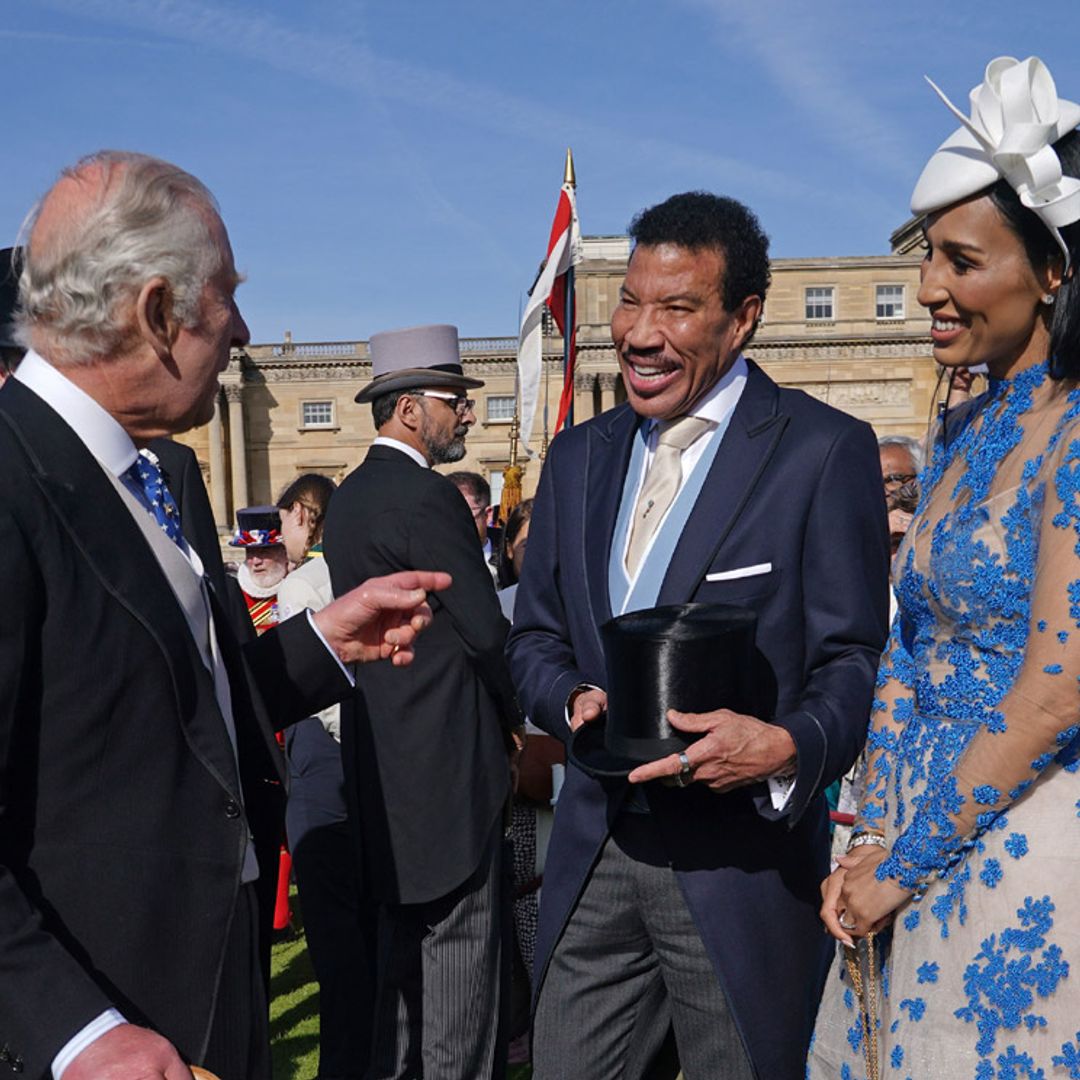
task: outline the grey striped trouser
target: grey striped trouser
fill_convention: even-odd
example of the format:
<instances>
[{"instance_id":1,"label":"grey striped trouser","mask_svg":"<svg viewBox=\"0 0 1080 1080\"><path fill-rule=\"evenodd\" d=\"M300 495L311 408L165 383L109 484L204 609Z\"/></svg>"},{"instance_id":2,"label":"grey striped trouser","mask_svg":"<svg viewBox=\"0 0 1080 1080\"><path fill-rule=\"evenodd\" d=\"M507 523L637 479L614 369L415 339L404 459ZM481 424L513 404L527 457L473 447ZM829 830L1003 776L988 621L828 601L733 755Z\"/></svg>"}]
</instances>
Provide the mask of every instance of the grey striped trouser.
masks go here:
<instances>
[{"instance_id":1,"label":"grey striped trouser","mask_svg":"<svg viewBox=\"0 0 1080 1080\"><path fill-rule=\"evenodd\" d=\"M685 1080L753 1080L754 1075L730 1009L675 876L664 855L650 815L621 813L555 948L542 982L533 1029L533 1080L641 1080L672 1025Z\"/></svg>"},{"instance_id":2,"label":"grey striped trouser","mask_svg":"<svg viewBox=\"0 0 1080 1080\"><path fill-rule=\"evenodd\" d=\"M420 904L386 906L379 913L378 977L373 1062L365 1080L497 1080L506 1074L506 1010L509 1004L509 953L504 940L510 929L509 883L504 880L502 816L498 815L480 866L464 884L447 896Z\"/></svg>"}]
</instances>

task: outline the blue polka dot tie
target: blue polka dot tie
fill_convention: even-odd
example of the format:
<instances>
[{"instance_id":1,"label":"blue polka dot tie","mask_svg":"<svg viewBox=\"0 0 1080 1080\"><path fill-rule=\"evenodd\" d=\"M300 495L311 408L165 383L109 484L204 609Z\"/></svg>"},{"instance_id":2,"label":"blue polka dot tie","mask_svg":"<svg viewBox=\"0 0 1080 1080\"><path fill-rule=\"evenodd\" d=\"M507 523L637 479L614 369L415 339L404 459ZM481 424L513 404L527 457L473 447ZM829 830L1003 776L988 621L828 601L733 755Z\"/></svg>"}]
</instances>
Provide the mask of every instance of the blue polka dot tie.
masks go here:
<instances>
[{"instance_id":1,"label":"blue polka dot tie","mask_svg":"<svg viewBox=\"0 0 1080 1080\"><path fill-rule=\"evenodd\" d=\"M146 505L165 534L178 545L182 545L182 536L179 509L163 478L157 457L150 451L145 449L140 451L135 463L127 471L127 475L144 494Z\"/></svg>"}]
</instances>

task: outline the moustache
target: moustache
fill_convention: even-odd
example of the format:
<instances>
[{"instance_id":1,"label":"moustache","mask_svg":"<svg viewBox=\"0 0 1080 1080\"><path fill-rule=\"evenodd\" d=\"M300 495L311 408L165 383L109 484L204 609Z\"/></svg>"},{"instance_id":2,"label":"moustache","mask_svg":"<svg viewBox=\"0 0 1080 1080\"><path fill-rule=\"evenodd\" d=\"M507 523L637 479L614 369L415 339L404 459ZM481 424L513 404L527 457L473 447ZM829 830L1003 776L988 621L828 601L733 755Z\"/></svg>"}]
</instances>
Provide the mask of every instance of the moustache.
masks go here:
<instances>
[{"instance_id":1,"label":"moustache","mask_svg":"<svg viewBox=\"0 0 1080 1080\"><path fill-rule=\"evenodd\" d=\"M626 346L620 352L620 359L629 362L636 359L667 365L673 367L682 367L681 363L677 357L670 356L661 349L645 349Z\"/></svg>"}]
</instances>

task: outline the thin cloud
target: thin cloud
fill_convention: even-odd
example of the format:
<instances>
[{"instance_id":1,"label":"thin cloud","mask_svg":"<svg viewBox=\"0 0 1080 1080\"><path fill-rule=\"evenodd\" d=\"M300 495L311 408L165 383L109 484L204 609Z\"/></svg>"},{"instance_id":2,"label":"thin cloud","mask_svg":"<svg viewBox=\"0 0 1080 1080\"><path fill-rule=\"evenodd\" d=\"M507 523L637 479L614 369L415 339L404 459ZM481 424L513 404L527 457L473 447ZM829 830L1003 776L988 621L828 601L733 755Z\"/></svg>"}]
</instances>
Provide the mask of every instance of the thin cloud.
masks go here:
<instances>
[{"instance_id":1,"label":"thin cloud","mask_svg":"<svg viewBox=\"0 0 1080 1080\"><path fill-rule=\"evenodd\" d=\"M217 48L332 87L361 92L376 100L395 101L443 112L511 138L539 141L559 147L574 143L628 160L659 154L669 165L723 177L726 183L757 189L786 199L829 198L829 194L812 190L796 177L670 141L626 136L612 128L579 118L569 120L564 112L441 72L378 55L360 41L293 28L263 13L226 11L191 0L44 0L47 7Z\"/></svg>"},{"instance_id":2,"label":"thin cloud","mask_svg":"<svg viewBox=\"0 0 1080 1080\"><path fill-rule=\"evenodd\" d=\"M825 18L821 7L799 5L775 0L682 0L688 6L722 22L722 38L729 51L733 45L750 50L778 88L825 140L858 160L862 166L891 175L908 173L916 156L895 129L895 119L873 108L864 87L845 78L844 73L851 71L851 51L859 46L842 32L843 20L836 12ZM872 8L860 8L860 21L871 17Z\"/></svg>"}]
</instances>

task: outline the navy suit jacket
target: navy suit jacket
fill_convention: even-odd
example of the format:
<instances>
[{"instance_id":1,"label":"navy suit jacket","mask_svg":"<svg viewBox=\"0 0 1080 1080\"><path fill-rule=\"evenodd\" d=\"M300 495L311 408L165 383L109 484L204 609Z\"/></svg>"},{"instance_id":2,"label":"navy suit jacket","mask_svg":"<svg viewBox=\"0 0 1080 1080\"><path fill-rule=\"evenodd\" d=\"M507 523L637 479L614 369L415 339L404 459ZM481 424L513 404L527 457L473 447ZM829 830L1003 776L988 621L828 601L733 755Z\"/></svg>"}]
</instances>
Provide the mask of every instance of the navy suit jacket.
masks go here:
<instances>
[{"instance_id":1,"label":"navy suit jacket","mask_svg":"<svg viewBox=\"0 0 1080 1080\"><path fill-rule=\"evenodd\" d=\"M744 390L664 578L657 603L718 602L750 607L758 619L753 670L757 715L788 729L798 749L798 783L784 811L774 811L764 783L719 796L699 784L683 789L647 784L647 798L688 903L758 1074L769 1080L800 1077L830 950L817 917L820 881L828 874L828 825L823 790L853 764L865 737L877 663L887 630L888 533L876 442L870 427L795 390L780 389L752 361ZM564 712L568 696L578 683L607 684L599 628L610 616L607 560L638 417L625 405L563 433L554 441L539 484L508 652L522 704L532 721L564 741L570 736ZM570 765L559 803L546 866L536 961L538 987L551 953L628 790L626 782L599 782ZM771 562L769 573L710 582L707 575Z\"/></svg>"}]
</instances>

